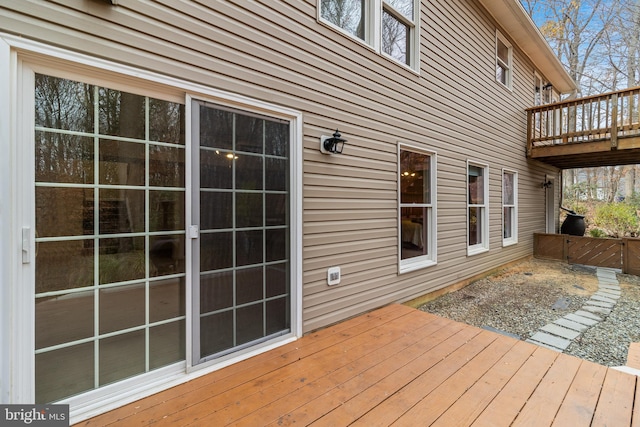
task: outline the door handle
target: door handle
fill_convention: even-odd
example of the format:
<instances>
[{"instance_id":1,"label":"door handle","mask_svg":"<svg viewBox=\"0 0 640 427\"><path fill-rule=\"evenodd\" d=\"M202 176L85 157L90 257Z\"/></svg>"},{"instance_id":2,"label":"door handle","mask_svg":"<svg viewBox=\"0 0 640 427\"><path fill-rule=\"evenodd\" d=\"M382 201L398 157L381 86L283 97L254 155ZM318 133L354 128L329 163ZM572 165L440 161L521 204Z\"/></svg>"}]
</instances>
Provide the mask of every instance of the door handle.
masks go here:
<instances>
[{"instance_id":1,"label":"door handle","mask_svg":"<svg viewBox=\"0 0 640 427\"><path fill-rule=\"evenodd\" d=\"M30 227L22 227L22 264L29 264L31 261L31 231Z\"/></svg>"}]
</instances>

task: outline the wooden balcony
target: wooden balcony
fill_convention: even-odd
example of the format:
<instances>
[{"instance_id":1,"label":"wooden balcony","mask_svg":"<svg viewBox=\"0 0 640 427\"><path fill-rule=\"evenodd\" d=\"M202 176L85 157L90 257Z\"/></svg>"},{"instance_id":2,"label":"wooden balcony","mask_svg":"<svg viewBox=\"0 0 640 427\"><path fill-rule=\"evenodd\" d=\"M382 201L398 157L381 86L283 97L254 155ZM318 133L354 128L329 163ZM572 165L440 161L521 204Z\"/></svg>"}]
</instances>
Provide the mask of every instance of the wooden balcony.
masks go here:
<instances>
[{"instance_id":1,"label":"wooden balcony","mask_svg":"<svg viewBox=\"0 0 640 427\"><path fill-rule=\"evenodd\" d=\"M640 125L639 121L640 87L637 88L539 106L528 109L527 157L564 169L633 164L640 164Z\"/></svg>"},{"instance_id":2,"label":"wooden balcony","mask_svg":"<svg viewBox=\"0 0 640 427\"><path fill-rule=\"evenodd\" d=\"M291 425L338 426L507 426L640 426L640 385L636 376L489 331L456 322L401 305L391 305L305 336L299 340L80 423L85 426L139 426L144 425L167 426L282 426Z\"/></svg>"}]
</instances>

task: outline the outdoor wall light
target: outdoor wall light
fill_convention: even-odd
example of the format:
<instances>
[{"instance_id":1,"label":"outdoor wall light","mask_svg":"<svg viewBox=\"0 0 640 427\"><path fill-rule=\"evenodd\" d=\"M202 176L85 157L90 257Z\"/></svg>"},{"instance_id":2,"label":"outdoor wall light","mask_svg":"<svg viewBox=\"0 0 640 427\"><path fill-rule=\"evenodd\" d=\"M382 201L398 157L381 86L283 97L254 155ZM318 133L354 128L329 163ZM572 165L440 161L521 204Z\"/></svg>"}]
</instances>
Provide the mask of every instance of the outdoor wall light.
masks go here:
<instances>
[{"instance_id":1,"label":"outdoor wall light","mask_svg":"<svg viewBox=\"0 0 640 427\"><path fill-rule=\"evenodd\" d=\"M551 187L553 184L551 180L546 180L548 181L543 182L541 186L541 187L546 189L547 188Z\"/></svg>"},{"instance_id":2,"label":"outdoor wall light","mask_svg":"<svg viewBox=\"0 0 640 427\"><path fill-rule=\"evenodd\" d=\"M320 140L320 151L324 154L341 154L343 150L345 142L348 141L342 137L337 128L335 132L331 137L323 135Z\"/></svg>"}]
</instances>

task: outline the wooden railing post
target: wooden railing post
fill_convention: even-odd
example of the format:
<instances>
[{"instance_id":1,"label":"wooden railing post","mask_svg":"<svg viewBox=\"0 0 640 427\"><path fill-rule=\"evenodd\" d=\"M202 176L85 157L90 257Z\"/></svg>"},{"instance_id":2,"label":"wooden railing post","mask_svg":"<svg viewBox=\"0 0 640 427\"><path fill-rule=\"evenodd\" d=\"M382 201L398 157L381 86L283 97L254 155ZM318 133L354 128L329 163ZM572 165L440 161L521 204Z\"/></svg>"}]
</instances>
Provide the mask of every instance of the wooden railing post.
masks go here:
<instances>
[{"instance_id":1,"label":"wooden railing post","mask_svg":"<svg viewBox=\"0 0 640 427\"><path fill-rule=\"evenodd\" d=\"M611 116L612 114L611 121L611 150L617 149L618 143L618 122L617 118L618 114L618 95L619 94L615 93L611 95L612 103Z\"/></svg>"},{"instance_id":2,"label":"wooden railing post","mask_svg":"<svg viewBox=\"0 0 640 427\"><path fill-rule=\"evenodd\" d=\"M532 127L533 122L532 117L534 113L533 111L528 111L527 118L527 142L526 153L527 157L530 157L532 152L532 147L533 143L532 140L533 136Z\"/></svg>"}]
</instances>

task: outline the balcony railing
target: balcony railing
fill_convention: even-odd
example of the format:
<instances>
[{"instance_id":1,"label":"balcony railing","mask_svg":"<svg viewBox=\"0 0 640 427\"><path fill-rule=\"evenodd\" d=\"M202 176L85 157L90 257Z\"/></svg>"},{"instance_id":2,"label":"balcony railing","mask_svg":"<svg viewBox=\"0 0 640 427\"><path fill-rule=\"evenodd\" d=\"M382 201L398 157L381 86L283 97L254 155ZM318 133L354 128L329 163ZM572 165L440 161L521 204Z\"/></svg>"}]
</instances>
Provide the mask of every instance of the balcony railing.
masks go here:
<instances>
[{"instance_id":1,"label":"balcony railing","mask_svg":"<svg viewBox=\"0 0 640 427\"><path fill-rule=\"evenodd\" d=\"M609 152L624 149L640 149L640 125L639 121L640 87L620 91L528 108L527 156L554 164L553 157L584 155L583 160L587 163L597 163L597 153ZM628 164L636 161L630 158L626 159L620 156L617 161L610 153L606 156L606 164ZM574 167L591 166L596 164L583 164ZM562 166L562 162L559 158L554 161ZM577 156L572 162L578 161Z\"/></svg>"}]
</instances>

